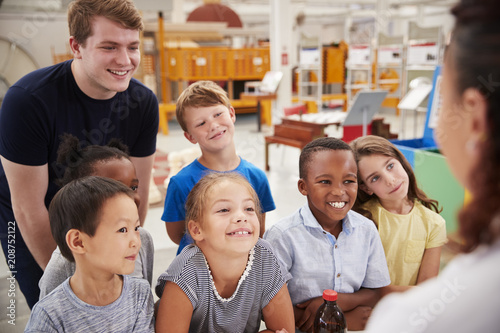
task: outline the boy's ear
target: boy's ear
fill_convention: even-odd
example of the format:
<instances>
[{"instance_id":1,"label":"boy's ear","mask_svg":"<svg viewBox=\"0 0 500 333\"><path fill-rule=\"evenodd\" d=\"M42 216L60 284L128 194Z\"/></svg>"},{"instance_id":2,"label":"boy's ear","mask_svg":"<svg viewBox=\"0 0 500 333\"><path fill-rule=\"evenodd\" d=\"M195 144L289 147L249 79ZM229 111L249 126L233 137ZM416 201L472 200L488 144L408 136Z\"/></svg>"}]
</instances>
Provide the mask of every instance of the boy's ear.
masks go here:
<instances>
[{"instance_id":1,"label":"boy's ear","mask_svg":"<svg viewBox=\"0 0 500 333\"><path fill-rule=\"evenodd\" d=\"M184 135L187 140L194 144L197 144L197 142L195 138L190 134L188 132L184 132Z\"/></svg>"},{"instance_id":2,"label":"boy's ear","mask_svg":"<svg viewBox=\"0 0 500 333\"><path fill-rule=\"evenodd\" d=\"M86 252L86 250L84 240L84 234L80 231L76 229L71 229L66 233L66 237L65 239L68 246L71 251L72 252L78 254L82 254Z\"/></svg>"},{"instance_id":3,"label":"boy's ear","mask_svg":"<svg viewBox=\"0 0 500 333\"><path fill-rule=\"evenodd\" d=\"M361 183L363 184L359 184L359 189L361 189L361 190L369 195L373 195L373 191L370 190L366 185L367 184Z\"/></svg>"},{"instance_id":4,"label":"boy's ear","mask_svg":"<svg viewBox=\"0 0 500 333\"><path fill-rule=\"evenodd\" d=\"M298 181L298 189L301 194L305 196L307 196L307 188L304 179L300 178Z\"/></svg>"},{"instance_id":5,"label":"boy's ear","mask_svg":"<svg viewBox=\"0 0 500 333\"><path fill-rule=\"evenodd\" d=\"M230 117L232 120L234 124L236 119L235 115L235 111L233 107L234 106L230 106L229 111Z\"/></svg>"},{"instance_id":6,"label":"boy's ear","mask_svg":"<svg viewBox=\"0 0 500 333\"><path fill-rule=\"evenodd\" d=\"M193 239L193 240L198 241L199 241L203 240L203 236L202 231L199 225L199 223L193 220L190 220L188 223L187 228L189 233Z\"/></svg>"}]
</instances>

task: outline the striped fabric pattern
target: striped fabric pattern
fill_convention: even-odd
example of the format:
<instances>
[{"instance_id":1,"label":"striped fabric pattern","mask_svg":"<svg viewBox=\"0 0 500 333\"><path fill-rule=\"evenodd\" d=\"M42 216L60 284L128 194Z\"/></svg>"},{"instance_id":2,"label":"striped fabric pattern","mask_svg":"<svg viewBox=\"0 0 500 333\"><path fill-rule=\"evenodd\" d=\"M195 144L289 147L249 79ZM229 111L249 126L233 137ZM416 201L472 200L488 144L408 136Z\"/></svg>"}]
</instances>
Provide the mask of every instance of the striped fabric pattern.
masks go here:
<instances>
[{"instance_id":1,"label":"striped fabric pattern","mask_svg":"<svg viewBox=\"0 0 500 333\"><path fill-rule=\"evenodd\" d=\"M212 285L210 272L203 254L196 245L190 245L183 250L180 255L176 257L167 270L159 277L156 289L157 296L161 297L166 281L171 281L177 284L186 294L190 300L194 308L189 332L258 332L262 318L262 310L278 292L286 282L288 275L274 254L270 245L267 241L260 239L253 248L253 261L248 263L246 273L241 276L239 286L231 297L227 299L222 299ZM251 261L252 256L248 255Z\"/></svg>"}]
</instances>

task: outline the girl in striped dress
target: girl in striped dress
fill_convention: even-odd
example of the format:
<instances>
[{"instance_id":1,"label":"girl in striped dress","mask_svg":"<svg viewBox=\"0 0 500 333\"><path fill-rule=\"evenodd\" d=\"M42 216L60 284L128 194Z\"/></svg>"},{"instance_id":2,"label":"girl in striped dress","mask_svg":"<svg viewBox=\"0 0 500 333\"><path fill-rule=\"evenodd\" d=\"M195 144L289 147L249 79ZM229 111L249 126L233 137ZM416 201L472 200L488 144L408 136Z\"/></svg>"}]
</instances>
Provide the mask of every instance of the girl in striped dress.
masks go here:
<instances>
[{"instance_id":1,"label":"girl in striped dress","mask_svg":"<svg viewBox=\"0 0 500 333\"><path fill-rule=\"evenodd\" d=\"M262 320L267 329L261 332L294 332L293 310L286 283L289 277L274 254L268 242L259 238L259 222L262 216L258 197L252 187L245 178L237 173L209 173L194 186L186 201L186 217L187 229L196 243L188 246L177 256L166 271L159 277L155 292L160 298L156 326L156 332L259 332Z\"/></svg>"}]
</instances>

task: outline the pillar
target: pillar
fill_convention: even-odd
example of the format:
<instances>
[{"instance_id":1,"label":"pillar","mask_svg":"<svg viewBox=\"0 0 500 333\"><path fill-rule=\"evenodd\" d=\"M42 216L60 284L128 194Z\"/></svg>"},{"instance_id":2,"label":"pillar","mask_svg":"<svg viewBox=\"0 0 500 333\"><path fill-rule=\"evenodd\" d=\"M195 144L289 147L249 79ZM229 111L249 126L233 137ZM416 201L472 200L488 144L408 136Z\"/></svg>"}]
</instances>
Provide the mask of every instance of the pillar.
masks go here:
<instances>
[{"instance_id":1,"label":"pillar","mask_svg":"<svg viewBox=\"0 0 500 333\"><path fill-rule=\"evenodd\" d=\"M291 57L294 46L292 41L293 39L293 17L291 0L271 0L270 3L271 6L269 23L270 35L270 45L271 71L280 71L284 74L277 92L277 100L273 102L272 115L272 123L280 123L283 115L283 108L292 104L291 100L292 96L292 74L293 60Z\"/></svg>"}]
</instances>

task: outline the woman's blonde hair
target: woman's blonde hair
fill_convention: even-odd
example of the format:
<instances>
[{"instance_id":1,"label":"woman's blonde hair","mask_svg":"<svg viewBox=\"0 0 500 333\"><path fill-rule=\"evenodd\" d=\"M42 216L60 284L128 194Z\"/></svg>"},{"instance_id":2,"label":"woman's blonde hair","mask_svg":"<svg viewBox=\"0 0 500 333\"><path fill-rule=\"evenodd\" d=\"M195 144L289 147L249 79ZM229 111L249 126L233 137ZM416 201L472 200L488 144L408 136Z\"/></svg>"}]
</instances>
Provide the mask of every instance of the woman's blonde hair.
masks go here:
<instances>
[{"instance_id":1,"label":"woman's blonde hair","mask_svg":"<svg viewBox=\"0 0 500 333\"><path fill-rule=\"evenodd\" d=\"M205 210L208 202L212 194L212 191L215 186L224 182L229 182L241 185L248 190L255 205L255 212L260 223L263 217L263 213L260 204L259 198L252 186L244 176L236 172L210 172L203 177L192 189L189 194L186 201L186 219L185 217L186 224L190 221L202 222Z\"/></svg>"}]
</instances>

